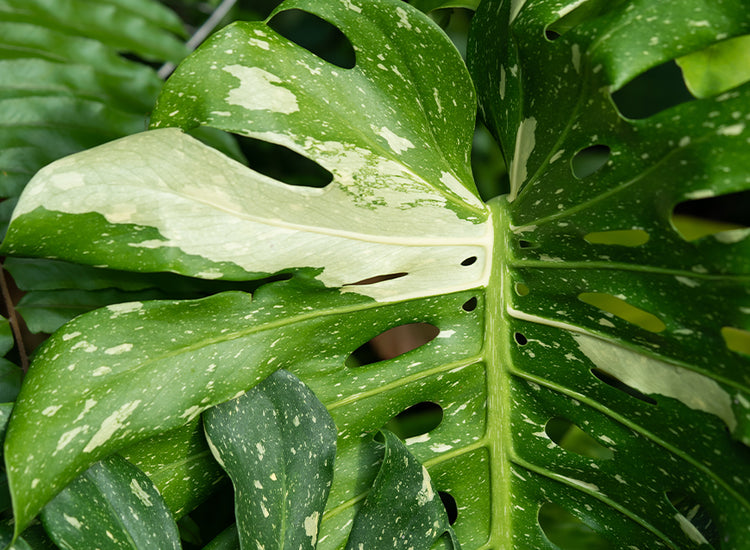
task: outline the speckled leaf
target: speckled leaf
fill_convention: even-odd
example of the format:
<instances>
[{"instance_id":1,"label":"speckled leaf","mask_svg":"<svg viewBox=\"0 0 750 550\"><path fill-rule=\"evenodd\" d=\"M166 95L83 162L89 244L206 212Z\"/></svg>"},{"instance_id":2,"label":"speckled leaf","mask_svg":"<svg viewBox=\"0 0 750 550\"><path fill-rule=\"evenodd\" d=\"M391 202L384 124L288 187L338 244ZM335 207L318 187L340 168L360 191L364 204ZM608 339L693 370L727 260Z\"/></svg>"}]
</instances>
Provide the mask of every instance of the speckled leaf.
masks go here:
<instances>
[{"instance_id":1,"label":"speckled leaf","mask_svg":"<svg viewBox=\"0 0 750 550\"><path fill-rule=\"evenodd\" d=\"M156 129L62 161L41 173L21 201L3 250L146 271L168 270L203 278L248 279L286 270L294 279L264 287L253 297L232 293L194 302L121 306L83 316L58 332L33 364L9 426L6 454L17 519L22 528L45 502L92 460L182 423L283 367L305 382L328 409L339 431L333 483L320 527L318 549L340 550L377 474L383 454L368 435L417 403L432 402L443 411L439 425L406 440L407 449L429 470L435 489L455 499L459 513L454 528L464 548L555 548L556 531L543 522L568 512L588 525L599 544L641 549L719 547L736 550L749 546L750 456L748 229L683 240L671 215L675 203L748 190L748 84L635 121L619 114L611 94L649 68L748 32L750 14L741 1L485 1L474 18L469 55L487 123L501 143L510 170L510 194L483 206L474 196L467 159L474 118L472 89L457 53L432 22L401 1L292 0L279 9L305 8L341 28L355 48L356 65L348 70L328 64L259 23L240 23L223 30L187 61L166 86L153 119ZM334 179L325 189L293 188L257 174L180 132L203 124L284 145L328 168ZM435 339L402 355L356 367L346 359L362 345L390 328L425 322L435 327ZM606 160L582 175L577 164L586 156Z\"/></svg>"},{"instance_id":2,"label":"speckled leaf","mask_svg":"<svg viewBox=\"0 0 750 550\"><path fill-rule=\"evenodd\" d=\"M383 429L385 450L381 467L370 491L355 518L347 544L346 550L389 548L408 550L429 550L437 539L446 533L451 536L453 550L459 550L460 546L450 525L446 511L427 471L392 432Z\"/></svg>"},{"instance_id":3,"label":"speckled leaf","mask_svg":"<svg viewBox=\"0 0 750 550\"><path fill-rule=\"evenodd\" d=\"M213 453L232 479L235 492L235 512L241 545L246 548L274 548L316 549L319 527L332 482L337 430L325 407L297 377L280 369L242 396L212 408L204 413L203 418L206 434Z\"/></svg>"},{"instance_id":4,"label":"speckled leaf","mask_svg":"<svg viewBox=\"0 0 750 550\"><path fill-rule=\"evenodd\" d=\"M329 287L347 286L379 274L409 273L378 285L360 286L355 290L382 300L474 288L488 276L487 251L491 231L487 209L475 195L468 161L473 126L474 94L458 52L434 23L419 12L396 0L374 4L286 2L281 9L304 8L338 24L361 52L353 70L338 69L281 36L261 22L233 24L207 41L168 81L152 116L153 130L72 156L39 172L15 210L5 249L9 253L28 255L60 255L79 262L140 271L171 271L208 279L248 280L292 268L319 268L318 279ZM324 189L294 187L270 180L170 126L194 127L200 124L277 143L310 157L331 172L334 180ZM422 36L424 53L414 54L409 48L414 32ZM89 227L86 238L69 238L82 223ZM434 66L427 57L436 54L451 61ZM284 241L284 246L261 246L270 239ZM365 54L377 43L379 54ZM200 84L191 76L200 71Z\"/></svg>"},{"instance_id":5,"label":"speckled leaf","mask_svg":"<svg viewBox=\"0 0 750 550\"><path fill-rule=\"evenodd\" d=\"M192 510L212 493L218 483L225 478L224 472L212 456L204 436L201 421L197 419L185 426L143 441L131 447L122 450L118 453L144 472L156 487L174 517L178 519Z\"/></svg>"},{"instance_id":6,"label":"speckled leaf","mask_svg":"<svg viewBox=\"0 0 750 550\"><path fill-rule=\"evenodd\" d=\"M173 518L158 491L143 472L121 457L115 455L93 465L53 499L42 512L42 520L48 534L61 549L78 550L85 548L100 548L129 550L151 548L165 550L181 548L178 530Z\"/></svg>"},{"instance_id":7,"label":"speckled leaf","mask_svg":"<svg viewBox=\"0 0 750 550\"><path fill-rule=\"evenodd\" d=\"M747 83L718 95L673 106L661 112L629 119L617 111L629 82L649 69L750 31L750 14L744 1L535 2L488 0L477 10L469 46L470 67L488 125L499 139L509 168L512 193L492 204L505 221L502 261L506 288L501 316L509 344L502 356L504 402L500 432L505 434L503 457L490 458L492 472L505 472L492 507L506 510L490 534L489 547L554 548L540 522L540 505L554 503L591 527L605 545L636 548L744 548L750 544L750 453L750 366L746 346L750 324L750 242L746 228L687 241L670 218L676 203L750 190L748 144L750 121L750 88ZM558 422L572 424L600 445L599 456L565 444L551 429ZM588 173L578 171L580 160L597 152L600 160ZM656 91L652 86L643 101L650 104Z\"/></svg>"}]
</instances>

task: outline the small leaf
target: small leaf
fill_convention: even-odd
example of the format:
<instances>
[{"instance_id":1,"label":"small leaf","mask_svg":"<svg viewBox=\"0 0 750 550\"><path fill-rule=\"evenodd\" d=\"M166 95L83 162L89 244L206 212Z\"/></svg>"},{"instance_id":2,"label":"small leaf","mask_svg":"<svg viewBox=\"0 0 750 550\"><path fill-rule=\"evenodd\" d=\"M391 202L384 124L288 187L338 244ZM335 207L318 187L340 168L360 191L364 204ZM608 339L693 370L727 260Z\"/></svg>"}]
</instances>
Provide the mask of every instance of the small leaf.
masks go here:
<instances>
[{"instance_id":1,"label":"small leaf","mask_svg":"<svg viewBox=\"0 0 750 550\"><path fill-rule=\"evenodd\" d=\"M448 532L455 550L461 548L449 523L447 514L427 471L394 434L386 430L382 430L385 440L385 454L380 471L370 492L356 516L347 545L347 550L384 548L429 550L437 539Z\"/></svg>"},{"instance_id":2,"label":"small leaf","mask_svg":"<svg viewBox=\"0 0 750 550\"><path fill-rule=\"evenodd\" d=\"M235 486L235 506L240 540L244 547L273 548L316 548L319 526L331 486L336 445L336 428L326 408L300 380L290 373L279 370L241 397L214 407L204 414L205 430L216 459L223 464Z\"/></svg>"},{"instance_id":3,"label":"small leaf","mask_svg":"<svg viewBox=\"0 0 750 550\"><path fill-rule=\"evenodd\" d=\"M42 512L42 520L47 531L58 546L71 549L96 548L156 548L163 550L180 548L178 531L173 518L158 491L145 474L121 457L115 455L95 464L80 476L48 504Z\"/></svg>"}]
</instances>

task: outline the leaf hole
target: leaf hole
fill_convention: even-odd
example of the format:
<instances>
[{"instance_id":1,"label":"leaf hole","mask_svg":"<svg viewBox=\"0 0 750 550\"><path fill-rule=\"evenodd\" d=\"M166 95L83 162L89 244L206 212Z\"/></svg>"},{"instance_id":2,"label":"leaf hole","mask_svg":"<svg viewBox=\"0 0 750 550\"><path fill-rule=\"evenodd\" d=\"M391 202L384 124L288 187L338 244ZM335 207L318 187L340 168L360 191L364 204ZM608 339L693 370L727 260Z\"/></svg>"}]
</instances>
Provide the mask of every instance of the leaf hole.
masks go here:
<instances>
[{"instance_id":1,"label":"leaf hole","mask_svg":"<svg viewBox=\"0 0 750 550\"><path fill-rule=\"evenodd\" d=\"M650 405L656 405L657 401L651 397L626 384L619 379L602 370L594 367L591 372L596 378L608 385Z\"/></svg>"},{"instance_id":2,"label":"leaf hole","mask_svg":"<svg viewBox=\"0 0 750 550\"><path fill-rule=\"evenodd\" d=\"M609 294L601 293L582 293L577 297L580 301L598 308L606 313L613 315L641 328L651 332L658 333L664 331L666 326L658 317L646 311L631 305L623 299ZM606 318L599 321L602 325L609 326L613 326Z\"/></svg>"},{"instance_id":3,"label":"leaf hole","mask_svg":"<svg viewBox=\"0 0 750 550\"><path fill-rule=\"evenodd\" d=\"M650 235L645 231L641 229L630 229L628 230L614 230L588 233L583 237L586 242L593 244L613 245L635 247L643 245L649 241Z\"/></svg>"},{"instance_id":4,"label":"leaf hole","mask_svg":"<svg viewBox=\"0 0 750 550\"><path fill-rule=\"evenodd\" d=\"M565 450L587 457L595 459L603 459L608 460L613 458L614 452L601 444L574 423L567 419L562 417L554 417L548 421L545 427L545 431L552 441Z\"/></svg>"},{"instance_id":5,"label":"leaf hole","mask_svg":"<svg viewBox=\"0 0 750 550\"><path fill-rule=\"evenodd\" d=\"M327 62L344 69L352 69L356 63L356 57L354 49L350 41L339 28L325 20L308 12L298 9L290 9L279 12L266 24L279 34Z\"/></svg>"},{"instance_id":6,"label":"leaf hole","mask_svg":"<svg viewBox=\"0 0 750 550\"><path fill-rule=\"evenodd\" d=\"M236 135L238 145L247 159L250 168L266 176L290 185L317 188L323 188L333 181L333 174L314 161L284 146L246 136Z\"/></svg>"},{"instance_id":7,"label":"leaf hole","mask_svg":"<svg viewBox=\"0 0 750 550\"><path fill-rule=\"evenodd\" d=\"M533 248L535 245L531 242L527 240L519 240L518 243L520 248Z\"/></svg>"},{"instance_id":8,"label":"leaf hole","mask_svg":"<svg viewBox=\"0 0 750 550\"><path fill-rule=\"evenodd\" d=\"M528 342L528 340L525 335L519 332L514 333L514 338L517 343L522 346L526 345Z\"/></svg>"},{"instance_id":9,"label":"leaf hole","mask_svg":"<svg viewBox=\"0 0 750 550\"><path fill-rule=\"evenodd\" d=\"M713 547L717 548L721 547L721 536L719 530L719 526L708 509L699 502L693 494L679 490L665 492L665 496L677 513L675 518L683 532L694 542L703 539Z\"/></svg>"},{"instance_id":10,"label":"leaf hole","mask_svg":"<svg viewBox=\"0 0 750 550\"><path fill-rule=\"evenodd\" d=\"M740 329L732 327L723 327L720 332L725 342L726 347L731 351L742 353L746 355L750 355L750 331Z\"/></svg>"},{"instance_id":11,"label":"leaf hole","mask_svg":"<svg viewBox=\"0 0 750 550\"><path fill-rule=\"evenodd\" d=\"M438 494L445 508L448 518L450 526L451 525L455 524L458 516L458 510L457 503L454 497L449 493L445 491L438 491Z\"/></svg>"},{"instance_id":12,"label":"leaf hole","mask_svg":"<svg viewBox=\"0 0 750 550\"><path fill-rule=\"evenodd\" d=\"M528 295L530 291L529 287L525 284L520 282L516 282L514 287L515 289L516 294L520 296L524 296Z\"/></svg>"},{"instance_id":13,"label":"leaf hole","mask_svg":"<svg viewBox=\"0 0 750 550\"><path fill-rule=\"evenodd\" d=\"M548 27L545 31L545 36L546 40L552 42L556 40L562 36L560 33Z\"/></svg>"},{"instance_id":14,"label":"leaf hole","mask_svg":"<svg viewBox=\"0 0 750 550\"><path fill-rule=\"evenodd\" d=\"M468 300L462 305L462 309L465 311L470 312L475 310L478 304L478 301L476 297L473 297Z\"/></svg>"},{"instance_id":15,"label":"leaf hole","mask_svg":"<svg viewBox=\"0 0 750 550\"><path fill-rule=\"evenodd\" d=\"M403 277L409 274L406 272L400 272L391 274L374 276L358 281L354 283L350 283L342 286L362 286L374 284L395 279Z\"/></svg>"},{"instance_id":16,"label":"leaf hole","mask_svg":"<svg viewBox=\"0 0 750 550\"><path fill-rule=\"evenodd\" d=\"M583 548L590 550L608 550L614 547L593 528L561 506L555 503L547 502L540 507L538 514L538 522L547 539L562 550L579 550Z\"/></svg>"},{"instance_id":17,"label":"leaf hole","mask_svg":"<svg viewBox=\"0 0 750 550\"><path fill-rule=\"evenodd\" d=\"M463 260L461 263L462 266L468 266L472 265L477 262L477 258L476 256L472 256Z\"/></svg>"},{"instance_id":18,"label":"leaf hole","mask_svg":"<svg viewBox=\"0 0 750 550\"><path fill-rule=\"evenodd\" d=\"M432 341L440 332L436 326L428 323L410 323L394 327L376 336L358 348L347 357L345 364L352 368L366 366L381 361L395 358L414 350Z\"/></svg>"},{"instance_id":19,"label":"leaf hole","mask_svg":"<svg viewBox=\"0 0 750 550\"><path fill-rule=\"evenodd\" d=\"M411 406L396 415L382 427L392 432L403 440L425 434L433 430L439 426L443 418L443 410L441 406L436 403L428 401L424 401Z\"/></svg>"},{"instance_id":20,"label":"leaf hole","mask_svg":"<svg viewBox=\"0 0 750 550\"><path fill-rule=\"evenodd\" d=\"M611 155L611 151L610 147L601 144L597 144L585 148L577 152L571 160L571 169L575 177L579 179L583 179L595 173L605 166Z\"/></svg>"},{"instance_id":21,"label":"leaf hole","mask_svg":"<svg viewBox=\"0 0 750 550\"><path fill-rule=\"evenodd\" d=\"M674 60L672 60L652 68L637 76L617 91L612 92L611 97L621 115L630 119L645 119L683 103L695 99L687 88L680 69Z\"/></svg>"},{"instance_id":22,"label":"leaf hole","mask_svg":"<svg viewBox=\"0 0 750 550\"><path fill-rule=\"evenodd\" d=\"M739 241L747 232L742 232L750 226L750 190L715 196L704 197L681 202L674 207L671 218L671 223L680 236L687 241L693 241L706 236L715 235L720 242L729 243Z\"/></svg>"}]
</instances>

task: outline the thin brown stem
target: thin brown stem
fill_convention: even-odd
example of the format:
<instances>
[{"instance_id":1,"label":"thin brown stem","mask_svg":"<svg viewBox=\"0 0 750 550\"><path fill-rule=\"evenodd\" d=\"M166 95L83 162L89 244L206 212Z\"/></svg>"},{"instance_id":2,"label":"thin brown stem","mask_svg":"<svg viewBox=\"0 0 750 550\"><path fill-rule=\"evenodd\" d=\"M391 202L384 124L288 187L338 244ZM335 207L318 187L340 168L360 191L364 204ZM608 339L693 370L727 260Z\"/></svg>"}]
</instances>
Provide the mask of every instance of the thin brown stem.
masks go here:
<instances>
[{"instance_id":1,"label":"thin brown stem","mask_svg":"<svg viewBox=\"0 0 750 550\"><path fill-rule=\"evenodd\" d=\"M22 333L15 307L8 286L5 271L0 261L0 289L2 293L3 299L6 305L9 323L14 336L21 362L21 366L24 373L28 372L29 363L28 356L26 351Z\"/></svg>"}]
</instances>

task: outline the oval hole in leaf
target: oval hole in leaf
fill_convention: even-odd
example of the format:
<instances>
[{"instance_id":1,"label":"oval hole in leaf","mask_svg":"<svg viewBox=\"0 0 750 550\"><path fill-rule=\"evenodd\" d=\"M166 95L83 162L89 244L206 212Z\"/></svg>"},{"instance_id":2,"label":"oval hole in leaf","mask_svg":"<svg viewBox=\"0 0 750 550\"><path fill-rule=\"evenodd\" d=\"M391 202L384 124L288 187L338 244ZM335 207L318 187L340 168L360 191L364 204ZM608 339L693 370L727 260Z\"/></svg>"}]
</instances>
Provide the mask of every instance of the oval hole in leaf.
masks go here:
<instances>
[{"instance_id":1,"label":"oval hole in leaf","mask_svg":"<svg viewBox=\"0 0 750 550\"><path fill-rule=\"evenodd\" d=\"M262 174L290 185L318 188L323 188L333 180L333 174L314 161L284 146L245 136L236 135L241 150L247 159L249 167Z\"/></svg>"},{"instance_id":2,"label":"oval hole in leaf","mask_svg":"<svg viewBox=\"0 0 750 550\"><path fill-rule=\"evenodd\" d=\"M468 300L462 305L462 309L465 311L470 312L475 310L478 304L478 301L476 297L473 297Z\"/></svg>"},{"instance_id":3,"label":"oval hole in leaf","mask_svg":"<svg viewBox=\"0 0 750 550\"><path fill-rule=\"evenodd\" d=\"M606 384L648 404L656 405L657 401L651 397L626 384L617 378L602 370L594 367L591 372L595 377Z\"/></svg>"},{"instance_id":4,"label":"oval hole in leaf","mask_svg":"<svg viewBox=\"0 0 750 550\"><path fill-rule=\"evenodd\" d=\"M406 272L400 272L391 274L374 276L358 281L354 283L350 283L342 286L361 286L374 284L403 277L409 274Z\"/></svg>"},{"instance_id":5,"label":"oval hole in leaf","mask_svg":"<svg viewBox=\"0 0 750 550\"><path fill-rule=\"evenodd\" d=\"M477 257L476 256L472 256L463 260L461 263L462 266L468 266L472 265L477 261Z\"/></svg>"},{"instance_id":6,"label":"oval hole in leaf","mask_svg":"<svg viewBox=\"0 0 750 550\"><path fill-rule=\"evenodd\" d=\"M680 69L673 60L652 68L639 75L619 89L611 94L612 99L621 115L630 119L641 119L648 118L668 109L688 101L695 100L694 96L688 91Z\"/></svg>"},{"instance_id":7,"label":"oval hole in leaf","mask_svg":"<svg viewBox=\"0 0 750 550\"><path fill-rule=\"evenodd\" d=\"M530 290L528 286L525 284L519 282L515 284L515 292L520 296L525 296L529 294Z\"/></svg>"},{"instance_id":8,"label":"oval hole in leaf","mask_svg":"<svg viewBox=\"0 0 750 550\"><path fill-rule=\"evenodd\" d=\"M450 493L443 491L438 491L438 494L440 497L446 510L448 516L449 524L452 525L456 522L458 514L458 509L456 501L454 497Z\"/></svg>"},{"instance_id":9,"label":"oval hole in leaf","mask_svg":"<svg viewBox=\"0 0 750 550\"><path fill-rule=\"evenodd\" d=\"M545 427L545 431L552 441L564 449L586 457L597 459L613 459L614 453L612 450L602 445L592 437L582 430L574 423L563 417L554 417L548 421Z\"/></svg>"},{"instance_id":10,"label":"oval hole in leaf","mask_svg":"<svg viewBox=\"0 0 750 550\"><path fill-rule=\"evenodd\" d=\"M618 230L595 232L589 233L584 236L584 240L591 244L617 245L634 247L642 245L649 241L650 236L646 231L639 229L631 229L627 230Z\"/></svg>"},{"instance_id":11,"label":"oval hole in leaf","mask_svg":"<svg viewBox=\"0 0 750 550\"><path fill-rule=\"evenodd\" d=\"M713 519L712 515L707 508L697 501L693 495L680 490L675 491L666 491L665 495L669 502L680 515L676 518L681 528L691 540L698 541L701 537L707 541L713 548L721 548L721 537L718 523Z\"/></svg>"},{"instance_id":12,"label":"oval hole in leaf","mask_svg":"<svg viewBox=\"0 0 750 550\"><path fill-rule=\"evenodd\" d=\"M525 335L519 332L514 333L514 338L517 343L522 346L526 345L528 342L528 340Z\"/></svg>"},{"instance_id":13,"label":"oval hole in leaf","mask_svg":"<svg viewBox=\"0 0 750 550\"><path fill-rule=\"evenodd\" d=\"M730 90L750 81L750 35L745 35L728 39L714 44L705 49L692 53L676 60L682 70L687 87L696 97L707 98Z\"/></svg>"},{"instance_id":14,"label":"oval hole in leaf","mask_svg":"<svg viewBox=\"0 0 750 550\"><path fill-rule=\"evenodd\" d=\"M436 337L440 331L436 326L428 323L409 323L392 328L376 336L358 348L347 357L345 364L349 367L362 367L380 361L394 358L425 345Z\"/></svg>"},{"instance_id":15,"label":"oval hole in leaf","mask_svg":"<svg viewBox=\"0 0 750 550\"><path fill-rule=\"evenodd\" d=\"M519 240L518 243L520 248L533 248L535 244L531 242L526 240Z\"/></svg>"},{"instance_id":16,"label":"oval hole in leaf","mask_svg":"<svg viewBox=\"0 0 750 550\"><path fill-rule=\"evenodd\" d=\"M277 13L267 24L276 32L324 60L343 69L352 69L356 63L355 51L349 39L337 27L317 16L299 9L290 9Z\"/></svg>"},{"instance_id":17,"label":"oval hole in leaf","mask_svg":"<svg viewBox=\"0 0 750 550\"><path fill-rule=\"evenodd\" d=\"M403 440L428 433L434 429L442 422L443 416L443 409L437 403L426 401L414 405L397 414L382 427L392 432Z\"/></svg>"},{"instance_id":18,"label":"oval hole in leaf","mask_svg":"<svg viewBox=\"0 0 750 550\"><path fill-rule=\"evenodd\" d=\"M728 349L732 351L750 355L750 331L740 329L732 327L723 327L721 330L721 334Z\"/></svg>"},{"instance_id":19,"label":"oval hole in leaf","mask_svg":"<svg viewBox=\"0 0 750 550\"><path fill-rule=\"evenodd\" d=\"M727 243L737 241L742 234L741 230L750 227L750 190L715 196L699 198L681 202L674 207L671 218L671 223L680 236L687 241L692 241L710 235L714 235L727 232L723 235L717 235L717 240Z\"/></svg>"},{"instance_id":20,"label":"oval hole in leaf","mask_svg":"<svg viewBox=\"0 0 750 550\"><path fill-rule=\"evenodd\" d=\"M598 308L603 311L616 316L628 322L651 332L657 333L665 330L666 326L661 320L654 315L641 309L631 305L622 299L609 294L601 293L580 293L578 299L585 303Z\"/></svg>"},{"instance_id":21,"label":"oval hole in leaf","mask_svg":"<svg viewBox=\"0 0 750 550\"><path fill-rule=\"evenodd\" d=\"M585 178L593 174L602 168L606 164L610 157L611 153L610 147L602 144L597 144L585 148L577 152L571 160L571 169L575 177L579 179Z\"/></svg>"},{"instance_id":22,"label":"oval hole in leaf","mask_svg":"<svg viewBox=\"0 0 750 550\"><path fill-rule=\"evenodd\" d=\"M551 502L547 502L541 506L538 515L538 522L548 540L563 550L608 550L614 547L591 527L559 505Z\"/></svg>"}]
</instances>

